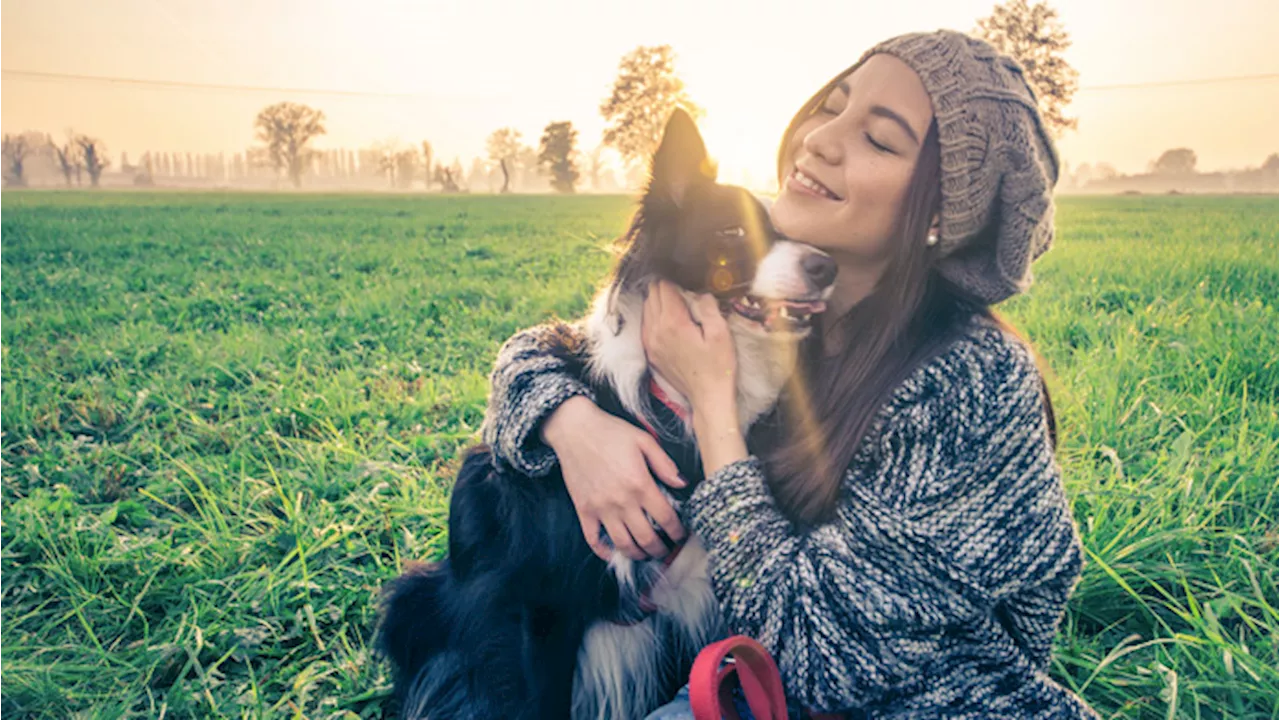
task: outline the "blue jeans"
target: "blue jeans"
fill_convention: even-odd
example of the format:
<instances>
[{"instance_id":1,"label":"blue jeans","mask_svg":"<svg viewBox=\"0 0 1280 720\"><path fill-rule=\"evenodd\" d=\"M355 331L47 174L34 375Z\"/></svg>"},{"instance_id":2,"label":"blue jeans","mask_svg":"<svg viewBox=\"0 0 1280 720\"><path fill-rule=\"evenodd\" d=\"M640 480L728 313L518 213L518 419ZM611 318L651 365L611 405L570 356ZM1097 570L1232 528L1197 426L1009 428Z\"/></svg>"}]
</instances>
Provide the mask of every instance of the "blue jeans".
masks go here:
<instances>
[{"instance_id":1,"label":"blue jeans","mask_svg":"<svg viewBox=\"0 0 1280 720\"><path fill-rule=\"evenodd\" d=\"M672 701L660 707L646 716L645 720L693 720L694 716L690 705L688 684L680 690ZM752 718L745 701L740 692L734 692L734 703L740 717L744 720L748 720Z\"/></svg>"},{"instance_id":2,"label":"blue jeans","mask_svg":"<svg viewBox=\"0 0 1280 720\"><path fill-rule=\"evenodd\" d=\"M690 705L688 684L680 690L672 701L660 707L646 716L645 720L693 720L694 716Z\"/></svg>"}]
</instances>

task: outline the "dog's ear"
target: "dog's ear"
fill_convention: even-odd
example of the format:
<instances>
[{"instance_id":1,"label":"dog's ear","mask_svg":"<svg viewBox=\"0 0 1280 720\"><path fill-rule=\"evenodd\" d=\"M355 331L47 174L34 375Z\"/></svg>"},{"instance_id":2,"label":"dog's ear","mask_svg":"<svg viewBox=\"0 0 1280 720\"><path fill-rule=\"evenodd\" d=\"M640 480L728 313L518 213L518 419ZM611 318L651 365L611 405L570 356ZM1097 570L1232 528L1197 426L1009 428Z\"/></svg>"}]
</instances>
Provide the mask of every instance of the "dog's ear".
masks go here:
<instances>
[{"instance_id":1,"label":"dog's ear","mask_svg":"<svg viewBox=\"0 0 1280 720\"><path fill-rule=\"evenodd\" d=\"M699 182L715 182L717 169L711 163L701 136L691 116L684 109L676 108L670 117L665 127L662 140L653 158L648 195L670 200L680 207L688 187Z\"/></svg>"}]
</instances>

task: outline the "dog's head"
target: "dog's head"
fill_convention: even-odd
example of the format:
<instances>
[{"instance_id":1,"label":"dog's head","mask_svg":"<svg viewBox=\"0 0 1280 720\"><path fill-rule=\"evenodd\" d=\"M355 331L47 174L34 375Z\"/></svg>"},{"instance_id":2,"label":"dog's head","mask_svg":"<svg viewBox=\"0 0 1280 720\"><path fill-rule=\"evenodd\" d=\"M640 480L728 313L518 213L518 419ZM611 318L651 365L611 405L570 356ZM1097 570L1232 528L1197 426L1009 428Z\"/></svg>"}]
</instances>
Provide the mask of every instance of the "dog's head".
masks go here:
<instances>
[{"instance_id":1,"label":"dog's head","mask_svg":"<svg viewBox=\"0 0 1280 720\"><path fill-rule=\"evenodd\" d=\"M702 139L691 117L679 108L671 115L652 161L651 178L627 237L630 243L615 272L614 289L639 290L652 279L668 279L689 293L710 293L719 299L722 312L740 316L745 331L768 335L804 336L811 328L812 315L824 311L837 269L833 259L814 247L781 238L771 226L764 206L744 188L719 184Z\"/></svg>"}]
</instances>

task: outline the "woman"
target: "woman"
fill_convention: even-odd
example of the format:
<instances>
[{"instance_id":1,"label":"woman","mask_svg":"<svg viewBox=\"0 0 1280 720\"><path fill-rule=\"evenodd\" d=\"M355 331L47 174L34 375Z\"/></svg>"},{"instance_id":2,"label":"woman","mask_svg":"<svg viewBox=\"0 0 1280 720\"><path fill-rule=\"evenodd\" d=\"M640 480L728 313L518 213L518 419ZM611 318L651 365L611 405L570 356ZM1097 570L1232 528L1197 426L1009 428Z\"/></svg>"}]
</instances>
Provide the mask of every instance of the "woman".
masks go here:
<instances>
[{"instance_id":1,"label":"woman","mask_svg":"<svg viewBox=\"0 0 1280 720\"><path fill-rule=\"evenodd\" d=\"M874 48L807 102L788 127L777 159L782 188L770 214L780 233L825 249L840 264L835 294L775 415L752 429L749 451L735 419L734 360L725 325L707 297L708 322L696 327L672 287L655 285L646 304L643 333L651 364L692 402L695 432L707 476L681 512L708 549L713 583L729 631L757 638L777 659L789 697L806 710L864 717L1095 718L1083 702L1045 676L1053 635L1081 566L1081 552L1054 457L1054 415L1032 352L989 308L1031 284L1030 263L1050 246L1058 160L1020 66L981 41L950 31L896 37ZM549 331L534 327L509 340L497 361L484 437L502 460L534 474L559 461L588 539L598 550L601 526L620 550L638 558L666 553L655 524L677 541L684 533L652 478L678 485L673 466L648 435L594 407L588 389L564 373L540 346ZM687 700L679 698L652 717L687 717Z\"/></svg>"}]
</instances>

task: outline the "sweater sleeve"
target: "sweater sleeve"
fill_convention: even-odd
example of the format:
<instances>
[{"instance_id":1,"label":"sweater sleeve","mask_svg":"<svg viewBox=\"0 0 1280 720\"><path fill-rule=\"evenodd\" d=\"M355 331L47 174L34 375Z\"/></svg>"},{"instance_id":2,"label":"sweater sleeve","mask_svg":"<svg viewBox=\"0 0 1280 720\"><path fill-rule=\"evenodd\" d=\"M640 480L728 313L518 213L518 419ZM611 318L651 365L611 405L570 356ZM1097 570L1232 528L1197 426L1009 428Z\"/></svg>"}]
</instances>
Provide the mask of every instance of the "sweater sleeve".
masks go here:
<instances>
[{"instance_id":1,"label":"sweater sleeve","mask_svg":"<svg viewBox=\"0 0 1280 720\"><path fill-rule=\"evenodd\" d=\"M569 397L582 396L595 400L594 394L575 369L585 342L585 329L579 324L544 324L521 331L508 340L499 351L490 380L490 395L482 428L482 439L490 447L497 462L533 477L548 474L557 462L554 452L541 441L539 430L542 422Z\"/></svg>"},{"instance_id":2,"label":"sweater sleeve","mask_svg":"<svg viewBox=\"0 0 1280 720\"><path fill-rule=\"evenodd\" d=\"M793 525L776 506L760 461L754 456L722 468L697 488L689 504L690 525L708 548L712 582L729 630L757 638L777 659L789 694L808 708L823 711L863 708L874 717L942 709L980 708L975 717L1089 717L1087 709L1041 673L1067 595L1079 572L1079 544L1062 489L1042 409L1038 372L1029 353L1010 339L978 341L963 340L913 373L894 393L845 475L841 503L833 522L804 531Z\"/></svg>"}]
</instances>

